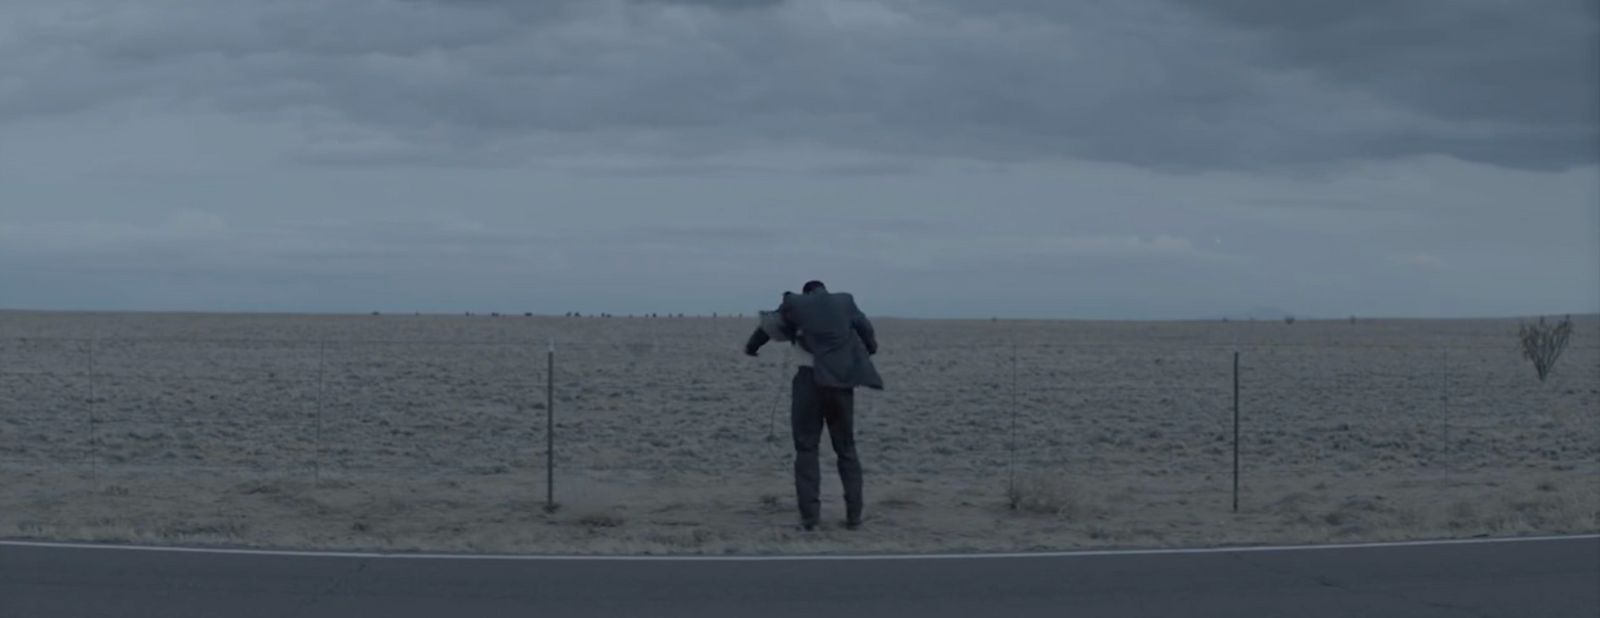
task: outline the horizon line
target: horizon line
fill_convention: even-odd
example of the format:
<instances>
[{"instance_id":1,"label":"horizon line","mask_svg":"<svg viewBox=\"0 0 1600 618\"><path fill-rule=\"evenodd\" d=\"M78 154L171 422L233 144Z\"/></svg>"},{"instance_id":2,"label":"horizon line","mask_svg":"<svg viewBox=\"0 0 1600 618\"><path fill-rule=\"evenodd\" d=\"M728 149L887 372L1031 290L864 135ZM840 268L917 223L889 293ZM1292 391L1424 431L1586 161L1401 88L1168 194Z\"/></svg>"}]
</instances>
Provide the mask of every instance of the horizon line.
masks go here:
<instances>
[{"instance_id":1,"label":"horizon line","mask_svg":"<svg viewBox=\"0 0 1600 618\"><path fill-rule=\"evenodd\" d=\"M98 309L16 308L0 307L0 313L73 314L148 314L232 316L339 317L468 317L491 318L636 319L740 319L755 316L756 312L716 312L702 313L668 312L618 314L605 312L573 315L533 312L471 311L451 312L429 311L335 311L180 309ZM1290 318L1298 322L1348 321L1353 318L1359 321L1472 321L1521 320L1550 317L1600 318L1600 311L1456 316L1420 315L1365 315L1353 314L1337 317L1286 313L1269 317L1257 315L1216 315L1191 317L1139 318L1001 316L975 317L952 316L938 317L897 315L886 313L875 315L873 319L910 321L1066 322L1278 322Z\"/></svg>"}]
</instances>

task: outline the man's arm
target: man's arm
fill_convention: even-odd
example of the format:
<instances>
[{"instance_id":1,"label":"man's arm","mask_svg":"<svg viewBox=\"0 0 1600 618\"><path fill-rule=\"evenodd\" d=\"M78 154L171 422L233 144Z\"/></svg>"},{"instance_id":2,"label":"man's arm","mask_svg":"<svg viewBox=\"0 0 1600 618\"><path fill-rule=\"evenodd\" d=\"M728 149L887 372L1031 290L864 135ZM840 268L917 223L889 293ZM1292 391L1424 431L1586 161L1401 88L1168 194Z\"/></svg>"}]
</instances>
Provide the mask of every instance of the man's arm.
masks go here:
<instances>
[{"instance_id":1,"label":"man's arm","mask_svg":"<svg viewBox=\"0 0 1600 618\"><path fill-rule=\"evenodd\" d=\"M747 341L745 348L745 353L750 356L757 356L760 348L772 339L772 334L766 331L765 314L758 314L758 325ZM795 337L795 331L792 325L787 320L787 311L792 293L785 291L782 297L782 301L777 312L782 321L780 336L792 341Z\"/></svg>"},{"instance_id":2,"label":"man's arm","mask_svg":"<svg viewBox=\"0 0 1600 618\"><path fill-rule=\"evenodd\" d=\"M870 355L875 355L878 349L878 344L875 337L875 331L870 321L855 303L852 296L849 300L851 315L851 326L861 339Z\"/></svg>"},{"instance_id":3,"label":"man's arm","mask_svg":"<svg viewBox=\"0 0 1600 618\"><path fill-rule=\"evenodd\" d=\"M770 340L770 336L766 333L764 329L758 326L750 336L745 345L744 350L745 354L752 356L758 356L758 350Z\"/></svg>"}]
</instances>

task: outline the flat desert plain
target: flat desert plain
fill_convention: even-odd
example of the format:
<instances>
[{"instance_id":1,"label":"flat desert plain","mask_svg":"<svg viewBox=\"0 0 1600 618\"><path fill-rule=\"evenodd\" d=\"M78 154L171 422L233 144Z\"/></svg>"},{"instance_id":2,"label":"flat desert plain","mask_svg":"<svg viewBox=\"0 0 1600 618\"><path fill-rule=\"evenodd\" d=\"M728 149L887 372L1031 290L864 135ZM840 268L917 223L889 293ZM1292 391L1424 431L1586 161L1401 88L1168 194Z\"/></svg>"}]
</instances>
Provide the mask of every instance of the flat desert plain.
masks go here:
<instances>
[{"instance_id":1,"label":"flat desert plain","mask_svg":"<svg viewBox=\"0 0 1600 618\"><path fill-rule=\"evenodd\" d=\"M1016 550L1322 542L1596 532L1600 523L1600 318L1580 315L1569 349L1542 384L1518 349L1517 320L1355 320L1140 322L877 319L886 391L857 393L858 440L866 471L867 527L843 531L838 486L824 439L824 528L811 534L796 532L787 419L789 355L776 343L752 360L739 351L752 317L564 318L515 315L265 315L12 312L0 312L0 537L295 548L570 553L726 553ZM1233 510L1235 352L1239 358L1238 511Z\"/></svg>"}]
</instances>

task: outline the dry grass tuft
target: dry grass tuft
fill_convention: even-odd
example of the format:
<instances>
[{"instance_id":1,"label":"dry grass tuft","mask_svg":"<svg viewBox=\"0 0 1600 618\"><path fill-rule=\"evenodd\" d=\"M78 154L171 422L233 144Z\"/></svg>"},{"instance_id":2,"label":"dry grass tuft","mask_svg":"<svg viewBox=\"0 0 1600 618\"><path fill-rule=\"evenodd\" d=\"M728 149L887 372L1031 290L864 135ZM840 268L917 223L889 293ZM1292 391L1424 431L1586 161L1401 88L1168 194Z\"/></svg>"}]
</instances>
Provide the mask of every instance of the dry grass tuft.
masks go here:
<instances>
[{"instance_id":1,"label":"dry grass tuft","mask_svg":"<svg viewBox=\"0 0 1600 618\"><path fill-rule=\"evenodd\" d=\"M607 513L592 512L580 515L575 521L576 524L583 527L593 529L600 529L619 528L625 524L625 520L619 516Z\"/></svg>"},{"instance_id":2,"label":"dry grass tuft","mask_svg":"<svg viewBox=\"0 0 1600 618\"><path fill-rule=\"evenodd\" d=\"M1084 519L1098 512L1085 492L1057 475L1031 473L1019 475L1007 490L1008 507L1014 511L1043 515L1057 516L1070 520Z\"/></svg>"}]
</instances>

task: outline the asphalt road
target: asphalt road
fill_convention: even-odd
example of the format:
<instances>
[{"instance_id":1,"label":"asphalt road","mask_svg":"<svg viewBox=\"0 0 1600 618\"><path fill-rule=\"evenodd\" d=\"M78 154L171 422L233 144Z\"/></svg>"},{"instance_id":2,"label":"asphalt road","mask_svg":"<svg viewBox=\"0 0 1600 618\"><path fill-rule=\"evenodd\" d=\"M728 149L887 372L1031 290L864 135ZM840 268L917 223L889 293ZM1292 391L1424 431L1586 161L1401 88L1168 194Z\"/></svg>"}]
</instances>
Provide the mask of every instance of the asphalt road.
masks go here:
<instances>
[{"instance_id":1,"label":"asphalt road","mask_svg":"<svg viewBox=\"0 0 1600 618\"><path fill-rule=\"evenodd\" d=\"M240 616L692 616L696 617L869 616L1231 616L1355 617L1502 616L1600 617L1600 536L1525 541L1245 551L1098 553L1068 555L943 558L752 560L602 560L209 553L0 544L0 616L7 618Z\"/></svg>"}]
</instances>

